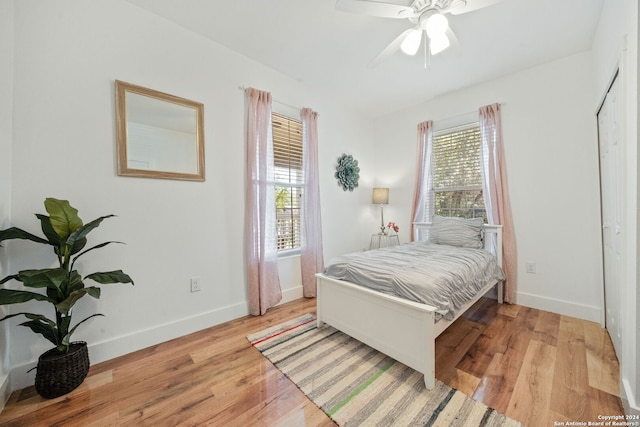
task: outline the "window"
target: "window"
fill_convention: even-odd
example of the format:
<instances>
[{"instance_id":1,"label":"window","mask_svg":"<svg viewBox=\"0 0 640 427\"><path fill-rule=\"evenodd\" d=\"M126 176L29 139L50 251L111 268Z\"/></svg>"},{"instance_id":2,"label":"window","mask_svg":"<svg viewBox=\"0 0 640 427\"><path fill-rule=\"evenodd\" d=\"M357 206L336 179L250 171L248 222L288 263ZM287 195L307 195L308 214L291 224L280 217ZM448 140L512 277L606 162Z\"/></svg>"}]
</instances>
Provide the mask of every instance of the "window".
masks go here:
<instances>
[{"instance_id":1,"label":"window","mask_svg":"<svg viewBox=\"0 0 640 427\"><path fill-rule=\"evenodd\" d=\"M301 218L300 214L303 185L303 153L302 122L298 120L276 113L272 113L272 129L274 149L276 213L277 235L277 251L283 251L297 249L301 246Z\"/></svg>"},{"instance_id":2,"label":"window","mask_svg":"<svg viewBox=\"0 0 640 427\"><path fill-rule=\"evenodd\" d=\"M433 147L432 160L435 201L434 206L434 213L438 215L469 218L482 217L486 220L486 214L483 197L480 157L480 149L481 141L479 125L476 123L471 125L436 133L433 138Z\"/></svg>"}]
</instances>

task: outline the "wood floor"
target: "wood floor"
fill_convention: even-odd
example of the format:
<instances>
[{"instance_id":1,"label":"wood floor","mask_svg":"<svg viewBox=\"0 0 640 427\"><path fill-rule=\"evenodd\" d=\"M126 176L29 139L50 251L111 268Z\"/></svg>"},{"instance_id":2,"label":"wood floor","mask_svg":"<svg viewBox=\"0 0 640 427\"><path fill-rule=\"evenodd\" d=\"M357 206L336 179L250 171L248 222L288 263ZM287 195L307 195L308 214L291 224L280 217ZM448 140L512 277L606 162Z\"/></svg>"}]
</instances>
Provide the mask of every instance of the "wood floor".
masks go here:
<instances>
[{"instance_id":1,"label":"wood floor","mask_svg":"<svg viewBox=\"0 0 640 427\"><path fill-rule=\"evenodd\" d=\"M37 395L32 387L14 392L0 416L1 426L117 426L121 425L186 426L331 426L333 422L248 343L245 335L315 310L315 299L295 301L270 310L263 317L245 317L93 366L85 382L71 394L52 400L45 400ZM437 339L436 378L528 426L553 426L554 422L581 421L598 421L597 415L623 414L618 392L618 364L607 333L594 323L515 305L499 305L491 299L482 299Z\"/></svg>"}]
</instances>

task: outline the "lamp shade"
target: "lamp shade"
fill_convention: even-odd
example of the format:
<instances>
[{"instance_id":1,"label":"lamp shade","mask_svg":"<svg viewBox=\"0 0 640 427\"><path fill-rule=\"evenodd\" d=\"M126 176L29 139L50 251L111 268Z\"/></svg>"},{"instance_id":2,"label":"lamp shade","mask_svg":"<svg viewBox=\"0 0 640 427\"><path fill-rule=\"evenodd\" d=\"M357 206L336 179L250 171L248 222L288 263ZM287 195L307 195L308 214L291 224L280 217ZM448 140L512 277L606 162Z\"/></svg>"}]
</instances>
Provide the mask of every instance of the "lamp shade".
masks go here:
<instances>
[{"instance_id":1,"label":"lamp shade","mask_svg":"<svg viewBox=\"0 0 640 427\"><path fill-rule=\"evenodd\" d=\"M380 204L380 205L389 203L389 188L373 188L372 201L373 204Z\"/></svg>"},{"instance_id":2,"label":"lamp shade","mask_svg":"<svg viewBox=\"0 0 640 427\"><path fill-rule=\"evenodd\" d=\"M450 42L446 34L441 34L430 39L430 50L432 55L435 55L445 50L450 46Z\"/></svg>"},{"instance_id":3,"label":"lamp shade","mask_svg":"<svg viewBox=\"0 0 640 427\"><path fill-rule=\"evenodd\" d=\"M428 18L426 25L426 31L429 38L433 38L445 33L448 27L448 21L444 15L440 14L435 14Z\"/></svg>"}]
</instances>

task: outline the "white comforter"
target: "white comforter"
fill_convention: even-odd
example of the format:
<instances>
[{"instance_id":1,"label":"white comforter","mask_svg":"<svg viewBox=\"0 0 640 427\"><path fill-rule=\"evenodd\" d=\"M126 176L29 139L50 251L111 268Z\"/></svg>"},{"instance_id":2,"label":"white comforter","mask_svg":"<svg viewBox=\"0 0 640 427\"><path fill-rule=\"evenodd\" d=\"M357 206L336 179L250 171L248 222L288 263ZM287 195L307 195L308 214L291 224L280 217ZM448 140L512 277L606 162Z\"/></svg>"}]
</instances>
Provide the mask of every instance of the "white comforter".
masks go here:
<instances>
[{"instance_id":1,"label":"white comforter","mask_svg":"<svg viewBox=\"0 0 640 427\"><path fill-rule=\"evenodd\" d=\"M505 276L492 254L482 249L474 249L418 242L363 252L352 253L334 258L324 270L324 275L367 287L388 294L427 304L436 307L438 313L448 319L453 319L458 310L484 286L494 280L504 280Z\"/></svg>"}]
</instances>

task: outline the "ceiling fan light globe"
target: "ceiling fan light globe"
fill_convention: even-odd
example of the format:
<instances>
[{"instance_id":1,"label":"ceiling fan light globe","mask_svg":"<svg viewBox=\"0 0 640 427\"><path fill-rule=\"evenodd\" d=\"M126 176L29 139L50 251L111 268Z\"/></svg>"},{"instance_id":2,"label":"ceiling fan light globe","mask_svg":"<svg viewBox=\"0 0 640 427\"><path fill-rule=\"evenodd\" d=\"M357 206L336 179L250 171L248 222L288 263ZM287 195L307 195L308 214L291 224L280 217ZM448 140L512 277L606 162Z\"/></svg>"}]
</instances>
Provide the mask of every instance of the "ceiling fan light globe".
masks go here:
<instances>
[{"instance_id":1,"label":"ceiling fan light globe","mask_svg":"<svg viewBox=\"0 0 640 427\"><path fill-rule=\"evenodd\" d=\"M433 56L445 50L450 46L450 42L448 37L444 34L440 34L435 37L430 38L430 51Z\"/></svg>"},{"instance_id":2,"label":"ceiling fan light globe","mask_svg":"<svg viewBox=\"0 0 640 427\"><path fill-rule=\"evenodd\" d=\"M416 54L420 46L421 42L422 30L413 30L406 36L401 45L401 50L406 54L412 56Z\"/></svg>"},{"instance_id":3,"label":"ceiling fan light globe","mask_svg":"<svg viewBox=\"0 0 640 427\"><path fill-rule=\"evenodd\" d=\"M440 35L444 35L448 27L448 20L444 15L440 14L434 14L428 18L425 29L429 38L434 38Z\"/></svg>"}]
</instances>

